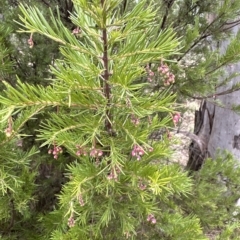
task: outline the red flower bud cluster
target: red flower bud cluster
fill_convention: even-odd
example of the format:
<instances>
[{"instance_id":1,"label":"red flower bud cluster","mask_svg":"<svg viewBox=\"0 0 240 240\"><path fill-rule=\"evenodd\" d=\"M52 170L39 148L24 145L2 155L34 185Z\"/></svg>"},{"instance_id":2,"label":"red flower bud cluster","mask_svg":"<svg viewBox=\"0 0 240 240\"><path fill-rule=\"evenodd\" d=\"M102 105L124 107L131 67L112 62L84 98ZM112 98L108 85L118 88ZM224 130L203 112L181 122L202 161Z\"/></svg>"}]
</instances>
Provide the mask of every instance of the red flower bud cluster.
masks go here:
<instances>
[{"instance_id":1,"label":"red flower bud cluster","mask_svg":"<svg viewBox=\"0 0 240 240\"><path fill-rule=\"evenodd\" d=\"M149 214L147 218L147 221L153 223L151 224L156 224L156 219L153 214Z\"/></svg>"},{"instance_id":2,"label":"red flower bud cluster","mask_svg":"<svg viewBox=\"0 0 240 240\"><path fill-rule=\"evenodd\" d=\"M61 147L54 145L53 149L49 149L48 152L48 154L53 154L54 158L54 159L58 159L58 155L62 153L63 151Z\"/></svg>"},{"instance_id":3,"label":"red flower bud cluster","mask_svg":"<svg viewBox=\"0 0 240 240\"><path fill-rule=\"evenodd\" d=\"M164 86L166 86L170 85L170 84L175 82L175 75L171 72L170 71L169 67L165 64L161 63L161 64L158 68L158 72L163 76L164 80Z\"/></svg>"}]
</instances>

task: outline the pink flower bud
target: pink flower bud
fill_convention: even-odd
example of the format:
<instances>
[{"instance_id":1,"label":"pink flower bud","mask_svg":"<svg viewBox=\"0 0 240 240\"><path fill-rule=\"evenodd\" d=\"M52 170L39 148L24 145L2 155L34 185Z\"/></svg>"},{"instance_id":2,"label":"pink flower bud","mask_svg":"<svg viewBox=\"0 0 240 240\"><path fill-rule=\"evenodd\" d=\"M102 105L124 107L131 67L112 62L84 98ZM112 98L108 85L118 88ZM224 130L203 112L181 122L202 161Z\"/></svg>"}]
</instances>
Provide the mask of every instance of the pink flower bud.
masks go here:
<instances>
[{"instance_id":1,"label":"pink flower bud","mask_svg":"<svg viewBox=\"0 0 240 240\"><path fill-rule=\"evenodd\" d=\"M78 27L76 28L72 31L73 32L71 33L75 35L81 33L81 29Z\"/></svg>"},{"instance_id":2,"label":"pink flower bud","mask_svg":"<svg viewBox=\"0 0 240 240\"><path fill-rule=\"evenodd\" d=\"M12 135L12 128L8 127L9 128L6 128L4 132L5 132L6 136L9 137Z\"/></svg>"},{"instance_id":3,"label":"pink flower bud","mask_svg":"<svg viewBox=\"0 0 240 240\"><path fill-rule=\"evenodd\" d=\"M152 76L150 77L154 76L154 72L150 70L149 72L149 76Z\"/></svg>"},{"instance_id":4,"label":"pink flower bud","mask_svg":"<svg viewBox=\"0 0 240 240\"><path fill-rule=\"evenodd\" d=\"M98 152L98 156L102 156L103 154L103 153L100 149Z\"/></svg>"},{"instance_id":5,"label":"pink flower bud","mask_svg":"<svg viewBox=\"0 0 240 240\"><path fill-rule=\"evenodd\" d=\"M139 154L141 157L144 153L144 151L143 150L139 150Z\"/></svg>"},{"instance_id":6,"label":"pink flower bud","mask_svg":"<svg viewBox=\"0 0 240 240\"><path fill-rule=\"evenodd\" d=\"M141 183L139 183L139 187L141 190L145 190L147 186L145 184Z\"/></svg>"},{"instance_id":7,"label":"pink flower bud","mask_svg":"<svg viewBox=\"0 0 240 240\"><path fill-rule=\"evenodd\" d=\"M84 206L85 204L81 193L78 197L78 201L80 205L80 206Z\"/></svg>"},{"instance_id":8,"label":"pink flower bud","mask_svg":"<svg viewBox=\"0 0 240 240\"><path fill-rule=\"evenodd\" d=\"M151 147L147 150L150 152L154 151L153 150L153 148Z\"/></svg>"},{"instance_id":9,"label":"pink flower bud","mask_svg":"<svg viewBox=\"0 0 240 240\"><path fill-rule=\"evenodd\" d=\"M34 43L32 39L32 33L30 37L27 41L30 48L33 48L34 44Z\"/></svg>"},{"instance_id":10,"label":"pink flower bud","mask_svg":"<svg viewBox=\"0 0 240 240\"><path fill-rule=\"evenodd\" d=\"M113 178L114 177L110 174L107 176L108 180L112 180Z\"/></svg>"},{"instance_id":11,"label":"pink flower bud","mask_svg":"<svg viewBox=\"0 0 240 240\"><path fill-rule=\"evenodd\" d=\"M168 81L174 83L175 81L175 75L171 73L169 73Z\"/></svg>"},{"instance_id":12,"label":"pink flower bud","mask_svg":"<svg viewBox=\"0 0 240 240\"><path fill-rule=\"evenodd\" d=\"M170 84L171 83L167 80L164 81L164 86L169 86Z\"/></svg>"},{"instance_id":13,"label":"pink flower bud","mask_svg":"<svg viewBox=\"0 0 240 240\"><path fill-rule=\"evenodd\" d=\"M173 123L176 125L179 121L181 117L180 113L175 113L173 117L172 116L173 120Z\"/></svg>"},{"instance_id":14,"label":"pink flower bud","mask_svg":"<svg viewBox=\"0 0 240 240\"><path fill-rule=\"evenodd\" d=\"M152 224L156 224L156 219L154 218L152 218L151 222Z\"/></svg>"},{"instance_id":15,"label":"pink flower bud","mask_svg":"<svg viewBox=\"0 0 240 240\"><path fill-rule=\"evenodd\" d=\"M153 214L149 214L147 218L147 221L151 222L152 224L156 224L156 219Z\"/></svg>"},{"instance_id":16,"label":"pink flower bud","mask_svg":"<svg viewBox=\"0 0 240 240\"><path fill-rule=\"evenodd\" d=\"M70 228L75 226L75 221L73 217L74 216L70 216L70 218L68 220L68 225Z\"/></svg>"},{"instance_id":17,"label":"pink flower bud","mask_svg":"<svg viewBox=\"0 0 240 240\"><path fill-rule=\"evenodd\" d=\"M161 63L161 64L158 68L158 72L164 74L166 74L169 70L168 66L165 64Z\"/></svg>"},{"instance_id":18,"label":"pink flower bud","mask_svg":"<svg viewBox=\"0 0 240 240\"><path fill-rule=\"evenodd\" d=\"M153 214L149 214L147 218L147 221L149 221L155 216Z\"/></svg>"}]
</instances>

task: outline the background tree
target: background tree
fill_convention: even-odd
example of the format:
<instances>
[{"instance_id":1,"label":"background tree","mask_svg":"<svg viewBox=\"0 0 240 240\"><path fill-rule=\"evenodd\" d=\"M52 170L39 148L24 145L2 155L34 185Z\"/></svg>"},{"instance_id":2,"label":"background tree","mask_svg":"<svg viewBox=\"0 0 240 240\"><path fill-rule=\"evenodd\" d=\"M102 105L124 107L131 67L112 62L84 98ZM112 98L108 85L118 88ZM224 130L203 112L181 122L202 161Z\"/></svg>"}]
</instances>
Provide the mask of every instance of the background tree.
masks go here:
<instances>
[{"instance_id":1,"label":"background tree","mask_svg":"<svg viewBox=\"0 0 240 240\"><path fill-rule=\"evenodd\" d=\"M206 151L208 156L215 157L219 149L225 149L231 152L236 159L239 159L240 155L239 148L239 102L240 104L239 95L239 90L233 92L228 90L233 86L239 86L239 77L238 75L232 79L229 83L220 87L216 89L216 96L214 97L214 101L218 101L219 104L213 104L211 100L209 101L208 99L203 101L200 108L197 113L196 118L198 122L198 130L195 132L200 136L206 136L203 138ZM224 67L225 71L228 75L239 73L239 63L235 63ZM221 53L224 54L228 45L229 45L229 41L225 41L221 43L220 50ZM196 164L191 165L195 158L196 160L196 155L193 151L191 160L190 158L189 166L192 165L191 169L195 169ZM235 26L233 29L233 33L238 40L238 32L239 26ZM200 161L195 161L200 163L198 167L202 165L202 161L207 154L201 154Z\"/></svg>"},{"instance_id":2,"label":"background tree","mask_svg":"<svg viewBox=\"0 0 240 240\"><path fill-rule=\"evenodd\" d=\"M178 36L183 36L182 41L182 54L177 60L178 65L174 63L170 66L176 76L173 91L178 93L180 101L187 98L201 101L201 108L196 112L195 127L194 132L198 137L188 134L193 140L190 149L188 169L197 170L202 166L204 160L208 157L214 157L218 148L230 150L236 158L239 158L238 141L238 115L233 111L238 111L238 96L239 84L238 80L239 70L238 64L240 55L239 34L238 32L240 1L233 1L227 0L215 2L216 1L192 1L184 0L182 1L167 1L162 5L161 10L163 16L161 24L161 29L173 23L174 28ZM179 132L181 133L181 127Z\"/></svg>"}]
</instances>

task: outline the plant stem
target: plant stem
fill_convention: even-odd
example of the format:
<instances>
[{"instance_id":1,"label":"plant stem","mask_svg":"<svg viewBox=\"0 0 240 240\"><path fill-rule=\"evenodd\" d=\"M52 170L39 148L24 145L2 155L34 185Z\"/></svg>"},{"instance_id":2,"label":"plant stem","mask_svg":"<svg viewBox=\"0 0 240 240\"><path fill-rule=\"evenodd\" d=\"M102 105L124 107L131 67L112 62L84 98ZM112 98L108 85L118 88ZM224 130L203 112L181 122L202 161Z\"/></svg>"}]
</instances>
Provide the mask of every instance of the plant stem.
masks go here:
<instances>
[{"instance_id":1,"label":"plant stem","mask_svg":"<svg viewBox=\"0 0 240 240\"><path fill-rule=\"evenodd\" d=\"M106 19L104 19L104 25L102 31L103 49L103 57L104 69L103 80L104 78L103 84L104 94L107 99L106 120L105 118L105 129L106 129L108 133L112 135L112 125L111 120L110 105L111 89L109 83L109 71L108 60L109 62L108 55L108 42L106 24ZM103 8L104 6L104 0L101 0L102 6Z\"/></svg>"}]
</instances>

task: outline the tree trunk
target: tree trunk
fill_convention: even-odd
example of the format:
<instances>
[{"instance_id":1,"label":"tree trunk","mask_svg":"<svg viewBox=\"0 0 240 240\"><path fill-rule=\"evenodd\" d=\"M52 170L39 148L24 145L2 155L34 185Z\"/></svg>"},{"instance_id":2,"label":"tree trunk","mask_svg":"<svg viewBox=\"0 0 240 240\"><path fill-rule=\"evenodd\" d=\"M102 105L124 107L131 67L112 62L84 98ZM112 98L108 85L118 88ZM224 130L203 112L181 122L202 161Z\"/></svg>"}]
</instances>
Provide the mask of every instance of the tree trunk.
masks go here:
<instances>
[{"instance_id":1,"label":"tree trunk","mask_svg":"<svg viewBox=\"0 0 240 240\"><path fill-rule=\"evenodd\" d=\"M187 168L195 171L199 169L203 163L206 157L210 157L214 158L218 149L223 150L227 150L232 153L234 157L240 160L240 116L231 110L233 105L240 105L240 91L235 91L235 92L219 96L216 93L216 99L211 99L203 100L201 104L200 108L195 114L195 126L194 133L202 140L204 147L202 150L199 145L195 140L191 143L189 151L189 160L187 164ZM239 77L235 77L225 86L217 89L217 93L225 91L235 84L239 82ZM229 75L236 72L240 72L240 63L239 63L226 67L226 71L227 71ZM225 41L220 45L220 50L223 54L229 41ZM225 107L220 107L211 103L214 100L219 100ZM235 35L240 28L240 26L235 26L232 30Z\"/></svg>"}]
</instances>

